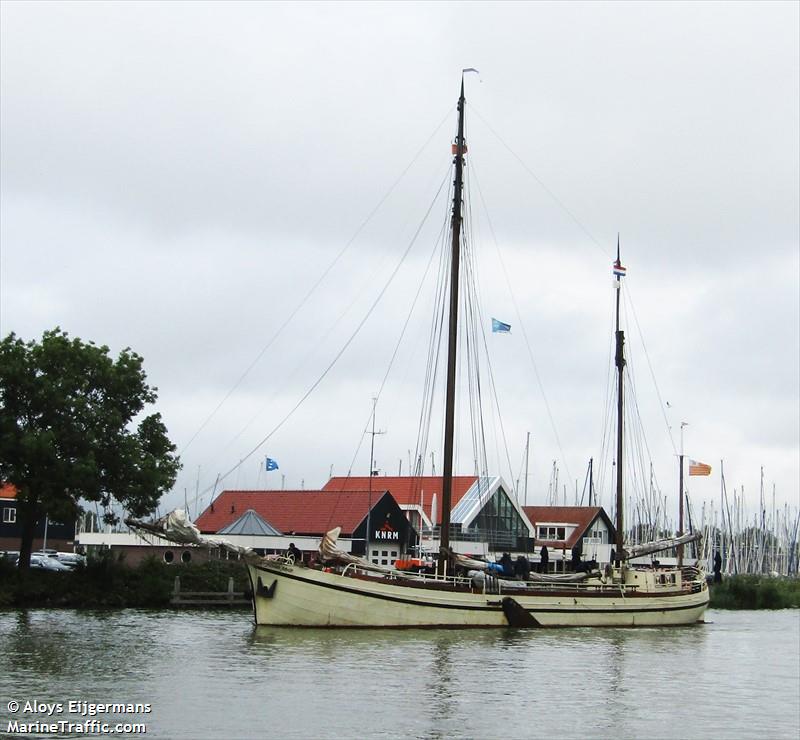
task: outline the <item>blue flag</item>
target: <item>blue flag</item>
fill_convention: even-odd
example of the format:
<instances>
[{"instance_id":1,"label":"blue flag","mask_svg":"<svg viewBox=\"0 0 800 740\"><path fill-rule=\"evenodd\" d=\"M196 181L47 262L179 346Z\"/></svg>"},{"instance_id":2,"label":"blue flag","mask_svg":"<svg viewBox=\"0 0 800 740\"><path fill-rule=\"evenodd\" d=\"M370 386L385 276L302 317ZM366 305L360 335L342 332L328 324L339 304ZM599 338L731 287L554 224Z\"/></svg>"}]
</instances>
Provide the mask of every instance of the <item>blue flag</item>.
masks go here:
<instances>
[{"instance_id":1,"label":"blue flag","mask_svg":"<svg viewBox=\"0 0 800 740\"><path fill-rule=\"evenodd\" d=\"M492 317L492 333L510 333L511 325L500 321Z\"/></svg>"},{"instance_id":2,"label":"blue flag","mask_svg":"<svg viewBox=\"0 0 800 740\"><path fill-rule=\"evenodd\" d=\"M278 462L268 457L267 456L265 464L266 471L271 471L279 469Z\"/></svg>"}]
</instances>

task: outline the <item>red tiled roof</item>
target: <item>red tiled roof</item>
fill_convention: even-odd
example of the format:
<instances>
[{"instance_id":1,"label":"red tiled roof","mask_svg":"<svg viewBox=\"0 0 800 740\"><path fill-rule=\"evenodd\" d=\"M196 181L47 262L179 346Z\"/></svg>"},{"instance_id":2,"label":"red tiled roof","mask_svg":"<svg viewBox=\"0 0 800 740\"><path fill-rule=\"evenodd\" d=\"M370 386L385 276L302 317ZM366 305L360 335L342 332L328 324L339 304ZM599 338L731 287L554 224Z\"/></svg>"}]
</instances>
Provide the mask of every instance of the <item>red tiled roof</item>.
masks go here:
<instances>
[{"instance_id":1,"label":"red tiled roof","mask_svg":"<svg viewBox=\"0 0 800 740\"><path fill-rule=\"evenodd\" d=\"M419 505L421 500L426 515L430 518L433 494L437 495L437 520L441 517L442 485L442 477L432 476L373 476L372 481L373 489L388 490L400 506ZM333 477L325 485L322 491L336 491L367 490L370 484L370 476L361 477ZM454 476L452 480L452 496L451 507L455 506L477 480L476 476Z\"/></svg>"},{"instance_id":2,"label":"red tiled roof","mask_svg":"<svg viewBox=\"0 0 800 740\"><path fill-rule=\"evenodd\" d=\"M14 485L9 483L5 483L0 485L0 499L15 499L17 496L17 490Z\"/></svg>"},{"instance_id":3,"label":"red tiled roof","mask_svg":"<svg viewBox=\"0 0 800 740\"><path fill-rule=\"evenodd\" d=\"M267 490L241 491L223 491L205 511L194 522L202 533L215 533L236 520L250 508L283 534L321 535L338 525L342 528L342 535L350 535L368 514L369 491L345 491L335 496L323 491L271 491ZM385 488L374 486L371 494L373 508L385 493Z\"/></svg>"},{"instance_id":4,"label":"red tiled roof","mask_svg":"<svg viewBox=\"0 0 800 740\"><path fill-rule=\"evenodd\" d=\"M588 528L600 514L607 519L602 507L552 506L522 506L523 510L535 528L539 524L564 524L577 525L564 544L560 541L542 541L537 538L537 543L555 547L559 550L563 547L570 550L585 533ZM606 523L611 526L610 521Z\"/></svg>"}]
</instances>

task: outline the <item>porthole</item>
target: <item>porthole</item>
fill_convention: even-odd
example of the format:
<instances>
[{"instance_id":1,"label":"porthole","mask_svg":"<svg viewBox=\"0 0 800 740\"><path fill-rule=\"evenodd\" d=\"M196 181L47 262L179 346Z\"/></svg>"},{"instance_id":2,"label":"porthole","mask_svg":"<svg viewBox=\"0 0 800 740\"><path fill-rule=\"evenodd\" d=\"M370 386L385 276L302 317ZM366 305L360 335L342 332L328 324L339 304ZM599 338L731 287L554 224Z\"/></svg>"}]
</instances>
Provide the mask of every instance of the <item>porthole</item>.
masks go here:
<instances>
[{"instance_id":1,"label":"porthole","mask_svg":"<svg viewBox=\"0 0 800 740\"><path fill-rule=\"evenodd\" d=\"M187 550L185 550L181 555L181 561L184 563L189 563L191 560L191 552Z\"/></svg>"},{"instance_id":2,"label":"porthole","mask_svg":"<svg viewBox=\"0 0 800 740\"><path fill-rule=\"evenodd\" d=\"M163 557L165 563L170 564L174 561L174 555L173 551L169 550L168 550L164 552Z\"/></svg>"}]
</instances>

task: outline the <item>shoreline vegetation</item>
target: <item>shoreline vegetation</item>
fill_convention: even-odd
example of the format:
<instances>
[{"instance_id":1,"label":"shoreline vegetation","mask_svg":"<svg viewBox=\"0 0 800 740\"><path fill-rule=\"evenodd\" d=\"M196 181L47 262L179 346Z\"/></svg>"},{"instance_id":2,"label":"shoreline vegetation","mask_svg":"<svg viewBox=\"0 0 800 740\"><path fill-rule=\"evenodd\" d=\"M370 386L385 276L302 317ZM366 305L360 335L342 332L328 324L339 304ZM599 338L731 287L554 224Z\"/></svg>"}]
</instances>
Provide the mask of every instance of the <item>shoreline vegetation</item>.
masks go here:
<instances>
[{"instance_id":1,"label":"shoreline vegetation","mask_svg":"<svg viewBox=\"0 0 800 740\"><path fill-rule=\"evenodd\" d=\"M71 572L50 572L37 569L21 572L11 564L0 560L0 608L43 607L100 609L109 608L178 608L171 605L176 576L180 578L181 591L227 592L229 578L234 578L234 591L249 592L249 583L245 567L239 561L215 560L199 564L167 564L156 558L146 559L136 566L130 566L120 559L107 556L96 558L90 558L86 565Z\"/></svg>"},{"instance_id":2,"label":"shoreline vegetation","mask_svg":"<svg viewBox=\"0 0 800 740\"><path fill-rule=\"evenodd\" d=\"M86 566L70 573L39 571L19 572L10 562L0 559L0 608L48 607L101 609L106 608L186 608L171 605L176 575L180 577L181 591L226 592L229 578L234 578L234 590L249 593L249 584L244 566L238 561L214 560L200 564L166 564L155 558L146 560L136 566L130 566L120 559L108 555L90 559ZM800 608L800 579L749 575L724 576L722 584L710 584L710 609L773 609Z\"/></svg>"},{"instance_id":3,"label":"shoreline vegetation","mask_svg":"<svg viewBox=\"0 0 800 740\"><path fill-rule=\"evenodd\" d=\"M734 575L724 577L722 583L710 585L710 601L709 608L720 609L775 609L800 608L800 579L796 578L755 575Z\"/></svg>"}]
</instances>

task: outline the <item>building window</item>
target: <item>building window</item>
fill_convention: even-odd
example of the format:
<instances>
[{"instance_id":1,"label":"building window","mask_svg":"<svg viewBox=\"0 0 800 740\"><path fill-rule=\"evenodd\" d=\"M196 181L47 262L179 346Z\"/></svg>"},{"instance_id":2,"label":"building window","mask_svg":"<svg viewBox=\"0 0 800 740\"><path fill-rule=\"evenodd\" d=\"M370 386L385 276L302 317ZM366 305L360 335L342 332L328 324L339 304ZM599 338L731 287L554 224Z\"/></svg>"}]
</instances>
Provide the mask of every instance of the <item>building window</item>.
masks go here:
<instances>
[{"instance_id":1,"label":"building window","mask_svg":"<svg viewBox=\"0 0 800 740\"><path fill-rule=\"evenodd\" d=\"M597 544L607 544L605 537L606 537L606 531L602 529L596 528L598 529L593 529L589 535L589 537L595 540Z\"/></svg>"},{"instance_id":2,"label":"building window","mask_svg":"<svg viewBox=\"0 0 800 740\"><path fill-rule=\"evenodd\" d=\"M3 517L2 519L3 523L13 524L16 523L16 508L10 507L5 507L3 510Z\"/></svg>"},{"instance_id":3,"label":"building window","mask_svg":"<svg viewBox=\"0 0 800 740\"><path fill-rule=\"evenodd\" d=\"M486 537L495 548L516 548L518 538L529 537L529 531L510 499L502 488L498 488L488 501L469 527L469 531L477 535Z\"/></svg>"},{"instance_id":4,"label":"building window","mask_svg":"<svg viewBox=\"0 0 800 740\"><path fill-rule=\"evenodd\" d=\"M565 527L547 526L540 526L538 529L538 535L539 539L549 541L563 541L566 539L565 532Z\"/></svg>"},{"instance_id":5,"label":"building window","mask_svg":"<svg viewBox=\"0 0 800 740\"><path fill-rule=\"evenodd\" d=\"M388 555L388 551L382 551L381 553L382 557L387 557Z\"/></svg>"}]
</instances>

